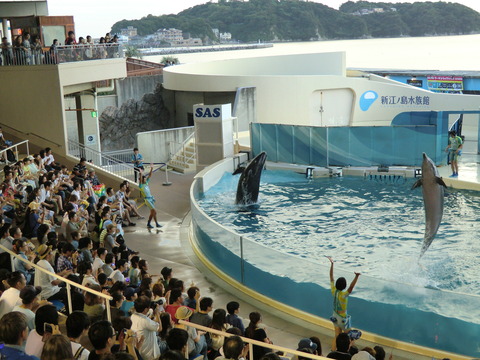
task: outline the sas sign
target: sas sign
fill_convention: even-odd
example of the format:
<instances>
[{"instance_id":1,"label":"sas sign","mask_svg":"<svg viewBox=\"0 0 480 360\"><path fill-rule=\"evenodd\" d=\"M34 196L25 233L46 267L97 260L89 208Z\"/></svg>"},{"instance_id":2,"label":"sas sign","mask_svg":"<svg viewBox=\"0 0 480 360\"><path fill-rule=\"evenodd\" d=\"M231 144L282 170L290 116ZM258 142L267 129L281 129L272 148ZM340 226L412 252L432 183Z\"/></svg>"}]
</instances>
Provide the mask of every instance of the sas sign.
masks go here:
<instances>
[{"instance_id":1,"label":"sas sign","mask_svg":"<svg viewBox=\"0 0 480 360\"><path fill-rule=\"evenodd\" d=\"M221 108L219 107L207 107L201 108L203 107L198 107L195 112L195 117L198 118L217 118L221 116Z\"/></svg>"}]
</instances>

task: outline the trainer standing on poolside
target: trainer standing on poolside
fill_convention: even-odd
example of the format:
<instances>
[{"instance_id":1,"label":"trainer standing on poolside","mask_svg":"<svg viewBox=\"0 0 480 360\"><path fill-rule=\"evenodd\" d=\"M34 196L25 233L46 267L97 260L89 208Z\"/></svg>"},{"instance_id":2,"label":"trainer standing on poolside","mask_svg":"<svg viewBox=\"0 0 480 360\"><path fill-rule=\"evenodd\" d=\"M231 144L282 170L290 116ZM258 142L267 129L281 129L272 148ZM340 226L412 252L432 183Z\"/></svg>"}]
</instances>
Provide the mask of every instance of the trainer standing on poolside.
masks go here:
<instances>
[{"instance_id":1,"label":"trainer standing on poolside","mask_svg":"<svg viewBox=\"0 0 480 360\"><path fill-rule=\"evenodd\" d=\"M147 226L150 229L152 229L151 220L154 219L157 228L163 227L157 221L155 205L155 198L151 194L149 186L149 182L153 172L153 162L150 165L150 170L149 174L145 176L141 172L140 177L139 188L142 196L144 200L145 204L150 210L150 214L148 219Z\"/></svg>"},{"instance_id":2,"label":"trainer standing on poolside","mask_svg":"<svg viewBox=\"0 0 480 360\"><path fill-rule=\"evenodd\" d=\"M330 269L330 280L331 292L334 298L333 305L333 316L329 319L333 322L335 330L335 337L332 344L332 350L336 350L336 339L339 334L343 332L349 334L351 340L356 340L361 337L361 332L358 330L351 330L351 318L347 313L348 296L351 294L358 280L360 273L354 272L355 276L348 289L346 291L347 284L346 279L343 277L338 278L335 283L334 274L334 262L331 257L327 256L331 264Z\"/></svg>"},{"instance_id":3,"label":"trainer standing on poolside","mask_svg":"<svg viewBox=\"0 0 480 360\"><path fill-rule=\"evenodd\" d=\"M463 141L461 137L456 135L456 132L452 130L453 131L449 131L449 143L445 150L447 152L451 151L448 156L450 160L452 171L452 175L449 177L458 177L458 157L461 156L461 150L463 147Z\"/></svg>"}]
</instances>

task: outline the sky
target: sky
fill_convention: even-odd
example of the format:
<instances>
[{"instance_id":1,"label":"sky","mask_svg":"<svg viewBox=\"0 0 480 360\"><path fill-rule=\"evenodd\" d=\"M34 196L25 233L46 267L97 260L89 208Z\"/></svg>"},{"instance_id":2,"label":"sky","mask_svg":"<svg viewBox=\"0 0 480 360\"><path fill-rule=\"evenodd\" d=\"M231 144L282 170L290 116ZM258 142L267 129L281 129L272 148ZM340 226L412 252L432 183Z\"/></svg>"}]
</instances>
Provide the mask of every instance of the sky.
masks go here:
<instances>
[{"instance_id":1,"label":"sky","mask_svg":"<svg viewBox=\"0 0 480 360\"><path fill-rule=\"evenodd\" d=\"M138 19L149 14L155 15L172 14L176 14L183 10L197 5L206 3L208 0L101 0L48 0L49 15L74 15L76 33L77 37L82 36L90 35L95 38L102 36L111 29L112 25L119 20L128 19ZM309 0L312 2L318 2L333 8L338 9L338 7L347 0ZM480 0L459 0L454 2L462 4L480 12ZM394 1L390 0L382 0L382 2L415 2L411 0Z\"/></svg>"}]
</instances>

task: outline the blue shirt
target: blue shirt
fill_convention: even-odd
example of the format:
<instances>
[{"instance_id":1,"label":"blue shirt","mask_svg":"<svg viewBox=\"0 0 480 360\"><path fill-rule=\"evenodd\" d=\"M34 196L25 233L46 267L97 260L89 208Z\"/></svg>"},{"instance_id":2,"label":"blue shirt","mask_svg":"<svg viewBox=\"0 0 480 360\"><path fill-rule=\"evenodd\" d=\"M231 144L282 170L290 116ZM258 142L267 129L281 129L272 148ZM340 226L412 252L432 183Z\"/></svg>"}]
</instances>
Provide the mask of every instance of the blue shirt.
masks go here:
<instances>
[{"instance_id":1,"label":"blue shirt","mask_svg":"<svg viewBox=\"0 0 480 360\"><path fill-rule=\"evenodd\" d=\"M139 153L137 154L133 154L132 158L132 162L133 162L135 167L143 167L143 156Z\"/></svg>"},{"instance_id":2,"label":"blue shirt","mask_svg":"<svg viewBox=\"0 0 480 360\"><path fill-rule=\"evenodd\" d=\"M234 327L235 327L241 330L243 336L244 333L245 335L245 330L243 322L236 314L227 314L226 317L226 322Z\"/></svg>"},{"instance_id":3,"label":"blue shirt","mask_svg":"<svg viewBox=\"0 0 480 360\"><path fill-rule=\"evenodd\" d=\"M0 349L0 354L2 355L2 359L9 360L39 360L36 356L28 355L22 350L22 347L15 345L4 345L4 347Z\"/></svg>"}]
</instances>

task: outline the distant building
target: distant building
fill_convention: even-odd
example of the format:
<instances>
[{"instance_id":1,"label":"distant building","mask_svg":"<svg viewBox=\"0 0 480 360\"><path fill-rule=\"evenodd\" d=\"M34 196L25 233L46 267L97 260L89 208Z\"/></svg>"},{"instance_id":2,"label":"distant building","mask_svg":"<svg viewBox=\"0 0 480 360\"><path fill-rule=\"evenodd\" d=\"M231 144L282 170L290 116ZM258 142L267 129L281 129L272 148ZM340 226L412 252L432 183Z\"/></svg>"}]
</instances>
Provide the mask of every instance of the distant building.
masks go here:
<instances>
[{"instance_id":1,"label":"distant building","mask_svg":"<svg viewBox=\"0 0 480 360\"><path fill-rule=\"evenodd\" d=\"M160 29L156 31L154 35L155 35L156 40L160 41L164 41L169 43L173 45L184 40L183 37L182 30L171 28L169 29Z\"/></svg>"},{"instance_id":2,"label":"distant building","mask_svg":"<svg viewBox=\"0 0 480 360\"><path fill-rule=\"evenodd\" d=\"M128 26L127 28L123 29L121 29L118 35L126 36L126 37L130 38L136 36L137 36L137 28L135 28L132 26Z\"/></svg>"},{"instance_id":3,"label":"distant building","mask_svg":"<svg viewBox=\"0 0 480 360\"><path fill-rule=\"evenodd\" d=\"M232 40L232 36L231 33L227 32L223 33L221 33L219 34L219 38L221 42L228 42Z\"/></svg>"},{"instance_id":4,"label":"distant building","mask_svg":"<svg viewBox=\"0 0 480 360\"><path fill-rule=\"evenodd\" d=\"M173 47L174 46L186 46L184 47L193 46L202 46L203 44L202 40L199 38L189 38L187 39L183 39L180 41L176 41L175 43L171 43Z\"/></svg>"}]
</instances>

